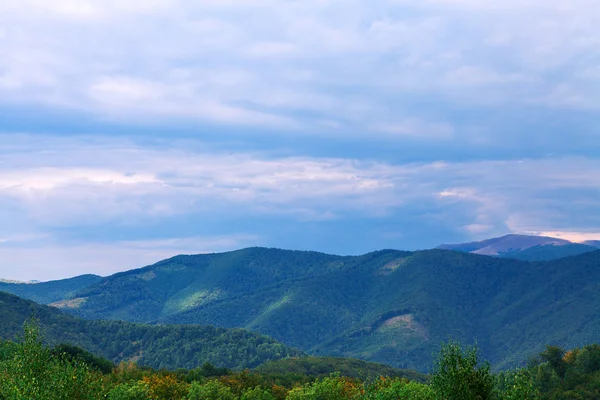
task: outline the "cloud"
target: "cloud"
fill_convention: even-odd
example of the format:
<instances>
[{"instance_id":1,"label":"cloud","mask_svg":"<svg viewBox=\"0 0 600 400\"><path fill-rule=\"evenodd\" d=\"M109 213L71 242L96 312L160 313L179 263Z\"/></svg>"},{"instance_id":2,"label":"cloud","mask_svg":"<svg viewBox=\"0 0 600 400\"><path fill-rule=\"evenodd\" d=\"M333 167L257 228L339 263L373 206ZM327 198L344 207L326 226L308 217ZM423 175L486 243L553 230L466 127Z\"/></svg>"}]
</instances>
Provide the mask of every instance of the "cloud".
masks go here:
<instances>
[{"instance_id":1,"label":"cloud","mask_svg":"<svg viewBox=\"0 0 600 400\"><path fill-rule=\"evenodd\" d=\"M600 240L600 232L588 232L566 231L548 231L544 232L523 232L531 235L545 236L559 238L579 243L587 241Z\"/></svg>"},{"instance_id":2,"label":"cloud","mask_svg":"<svg viewBox=\"0 0 600 400\"><path fill-rule=\"evenodd\" d=\"M128 241L196 237L256 235L257 243L345 252L388 247L415 248L512 232L598 232L598 206L598 91L597 49L600 42L599 11L594 0L553 1L513 0L502 2L462 0L395 1L321 0L294 1L256 0L196 1L7 0L0 3L0 115L5 133L0 136L0 236L6 245L9 238L30 237L41 248L66 249L86 242L114 243L129 249Z\"/></svg>"},{"instance_id":3,"label":"cloud","mask_svg":"<svg viewBox=\"0 0 600 400\"><path fill-rule=\"evenodd\" d=\"M556 1L499 2L463 1L396 2L323 1L287 2L266 1L188 2L169 0L124 2L95 0L43 2L31 0L17 2L10 0L0 4L0 21L4 27L0 39L0 93L4 104L79 110L133 124L160 120L172 122L200 121L239 125L250 125L308 132L327 129L319 121L334 121L341 127L374 134L370 127L396 119L399 109L406 118L432 125L445 118L412 104L443 100L451 106L494 106L555 107L579 110L597 106L594 95L597 88L588 71L595 66L589 57L600 42L600 28L593 22L598 15L593 0L578 0L572 4ZM556 87L557 75L562 86Z\"/></svg>"},{"instance_id":4,"label":"cloud","mask_svg":"<svg viewBox=\"0 0 600 400\"><path fill-rule=\"evenodd\" d=\"M452 137L455 131L454 127L448 123L438 123L410 119L402 121L387 123L381 123L374 126L373 130L401 136L437 138L444 139L448 139Z\"/></svg>"},{"instance_id":5,"label":"cloud","mask_svg":"<svg viewBox=\"0 0 600 400\"><path fill-rule=\"evenodd\" d=\"M0 147L5 163L0 165L0 199L10 214L20 216L20 226L30 226L33 232L65 226L90 226L109 223L141 225L187 215L201 216L210 213L225 213L235 219L251 214L267 216L283 215L305 221L339 220L341 224L349 213L376 220L410 212L414 208L430 207L426 212L450 226L462 227L471 234L485 233L484 227L489 227L489 231L558 230L577 218L577 223L590 228L600 225L600 220L589 217L600 204L593 195L600 185L599 160L580 157L487 161L416 163L394 163L343 158L297 156L275 157L267 154L243 152L216 152L209 149L190 149L183 143L161 144L159 148L116 139L97 139L97 144L88 144L88 137L66 139L47 137L14 140L13 146ZM569 204L578 212L574 216L563 204Z\"/></svg>"}]
</instances>

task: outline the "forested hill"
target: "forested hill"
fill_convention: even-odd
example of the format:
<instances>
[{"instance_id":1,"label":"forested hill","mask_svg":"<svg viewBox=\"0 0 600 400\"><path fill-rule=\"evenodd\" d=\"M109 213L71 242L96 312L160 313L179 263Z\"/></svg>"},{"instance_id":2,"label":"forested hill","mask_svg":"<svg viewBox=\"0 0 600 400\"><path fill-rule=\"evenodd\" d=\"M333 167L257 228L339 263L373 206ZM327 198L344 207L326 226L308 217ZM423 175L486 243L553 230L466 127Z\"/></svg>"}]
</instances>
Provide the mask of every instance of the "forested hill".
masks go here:
<instances>
[{"instance_id":1,"label":"forested hill","mask_svg":"<svg viewBox=\"0 0 600 400\"><path fill-rule=\"evenodd\" d=\"M144 268L114 275L83 289L71 301L60 303L68 309L88 318L103 318L240 327L263 333L289 345L314 354L357 358L426 371L440 342L452 338L468 343L477 341L485 357L498 368L524 363L529 356L543 350L546 343L570 348L598 341L600 298L600 251L548 262L529 262L441 250L410 252L386 250L355 257L343 257L317 253L258 248L251 248L229 253L175 257Z\"/></svg>"},{"instance_id":2,"label":"forested hill","mask_svg":"<svg viewBox=\"0 0 600 400\"><path fill-rule=\"evenodd\" d=\"M146 322L201 324L244 328L265 334L286 344L316 355L352 357L426 371L440 342L451 338L467 343L477 342L484 356L497 368L522 364L532 355L543 351L546 344L558 345L566 349L600 341L600 252L596 251L573 257L544 262L528 262L443 250L408 252L385 250L354 257L344 257L318 253L259 248L251 248L228 253L178 256L147 267L110 276L77 292L71 299L54 304L90 319L104 318Z\"/></svg>"},{"instance_id":3,"label":"forested hill","mask_svg":"<svg viewBox=\"0 0 600 400\"><path fill-rule=\"evenodd\" d=\"M283 345L268 337L240 329L229 329L206 326L189 326L167 325L155 326L117 321L89 321L66 314L52 307L43 306L7 293L0 292L0 339L12 339L21 332L25 320L32 316L37 319L49 344L69 343L77 345L97 355L102 356L115 362L131 360L145 366L170 369L183 368L195 368L208 361L217 366L238 369L255 367L267 361L276 360L291 356L300 356L301 352Z\"/></svg>"}]
</instances>

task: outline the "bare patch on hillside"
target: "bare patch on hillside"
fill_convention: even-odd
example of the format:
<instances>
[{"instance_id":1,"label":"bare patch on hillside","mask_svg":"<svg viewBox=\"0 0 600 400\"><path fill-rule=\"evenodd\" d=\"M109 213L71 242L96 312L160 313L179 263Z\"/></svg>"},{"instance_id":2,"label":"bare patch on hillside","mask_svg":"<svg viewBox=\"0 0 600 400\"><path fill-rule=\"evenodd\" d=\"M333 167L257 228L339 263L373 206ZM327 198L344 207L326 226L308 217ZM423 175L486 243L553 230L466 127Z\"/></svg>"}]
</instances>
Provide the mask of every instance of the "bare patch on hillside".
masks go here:
<instances>
[{"instance_id":1,"label":"bare patch on hillside","mask_svg":"<svg viewBox=\"0 0 600 400\"><path fill-rule=\"evenodd\" d=\"M87 300L87 298L75 298L73 299L63 300L49 304L49 306L52 306L57 308L66 309L76 309L82 306Z\"/></svg>"},{"instance_id":2,"label":"bare patch on hillside","mask_svg":"<svg viewBox=\"0 0 600 400\"><path fill-rule=\"evenodd\" d=\"M138 278L145 281L149 281L155 278L156 278L156 274L153 271L149 271L142 274L137 275Z\"/></svg>"},{"instance_id":3,"label":"bare patch on hillside","mask_svg":"<svg viewBox=\"0 0 600 400\"><path fill-rule=\"evenodd\" d=\"M393 273L395 270L404 265L409 261L410 257L401 257L393 260L384 265L380 270L379 274L387 275Z\"/></svg>"},{"instance_id":4,"label":"bare patch on hillside","mask_svg":"<svg viewBox=\"0 0 600 400\"><path fill-rule=\"evenodd\" d=\"M413 314L403 314L388 319L382 322L376 331L382 331L395 330L400 332L403 331L408 331L407 333L411 332L427 341L428 337L428 333L426 329L419 323L415 321Z\"/></svg>"}]
</instances>

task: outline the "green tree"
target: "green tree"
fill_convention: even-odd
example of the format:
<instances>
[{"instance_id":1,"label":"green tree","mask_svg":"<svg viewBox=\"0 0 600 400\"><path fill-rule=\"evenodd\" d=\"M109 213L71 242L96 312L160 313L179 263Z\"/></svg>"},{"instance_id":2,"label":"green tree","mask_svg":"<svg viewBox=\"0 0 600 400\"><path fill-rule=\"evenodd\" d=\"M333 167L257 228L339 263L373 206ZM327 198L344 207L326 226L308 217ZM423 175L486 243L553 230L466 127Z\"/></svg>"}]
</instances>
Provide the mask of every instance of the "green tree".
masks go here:
<instances>
[{"instance_id":1,"label":"green tree","mask_svg":"<svg viewBox=\"0 0 600 400\"><path fill-rule=\"evenodd\" d=\"M230 388L217 380L212 380L203 384L196 382L191 384L187 398L189 400L236 400L236 396L232 392Z\"/></svg>"},{"instance_id":2,"label":"green tree","mask_svg":"<svg viewBox=\"0 0 600 400\"><path fill-rule=\"evenodd\" d=\"M440 352L435 362L431 382L431 386L434 392L436 399L443 400L487 400L495 398L494 382L494 378L490 371L489 363L485 362L480 364L476 347L468 347L464 349L458 342L451 342L443 344Z\"/></svg>"},{"instance_id":3,"label":"green tree","mask_svg":"<svg viewBox=\"0 0 600 400\"><path fill-rule=\"evenodd\" d=\"M150 399L150 395L149 388L148 384L138 381L139 382L122 383L117 385L108 393L107 398L109 400L146 400Z\"/></svg>"},{"instance_id":4,"label":"green tree","mask_svg":"<svg viewBox=\"0 0 600 400\"><path fill-rule=\"evenodd\" d=\"M275 400L275 398L268 390L262 389L259 385L257 387L247 390L241 395L241 400Z\"/></svg>"},{"instance_id":5,"label":"green tree","mask_svg":"<svg viewBox=\"0 0 600 400\"><path fill-rule=\"evenodd\" d=\"M540 398L540 393L538 389L531 370L527 369L520 369L516 370L504 372L498 375L498 386L500 390L502 400L536 400Z\"/></svg>"},{"instance_id":6,"label":"green tree","mask_svg":"<svg viewBox=\"0 0 600 400\"><path fill-rule=\"evenodd\" d=\"M382 377L377 381L367 386L362 399L367 400L396 400L400 399L405 400L434 400L434 394L430 386L419 382L409 381L406 379L392 379Z\"/></svg>"},{"instance_id":7,"label":"green tree","mask_svg":"<svg viewBox=\"0 0 600 400\"><path fill-rule=\"evenodd\" d=\"M73 399L84 400L101 398L104 391L100 374L93 371L86 365L78 361L69 362L53 355L49 349L43 346L39 328L35 321L27 321L24 326L24 335L21 341L12 347L12 354L7 355L0 363L0 400L68 400Z\"/></svg>"},{"instance_id":8,"label":"green tree","mask_svg":"<svg viewBox=\"0 0 600 400\"><path fill-rule=\"evenodd\" d=\"M547 345L546 350L541 353L540 357L542 360L547 362L554 371L561 379L564 378L567 366L565 360L564 361L565 350L561 349L560 347Z\"/></svg>"}]
</instances>

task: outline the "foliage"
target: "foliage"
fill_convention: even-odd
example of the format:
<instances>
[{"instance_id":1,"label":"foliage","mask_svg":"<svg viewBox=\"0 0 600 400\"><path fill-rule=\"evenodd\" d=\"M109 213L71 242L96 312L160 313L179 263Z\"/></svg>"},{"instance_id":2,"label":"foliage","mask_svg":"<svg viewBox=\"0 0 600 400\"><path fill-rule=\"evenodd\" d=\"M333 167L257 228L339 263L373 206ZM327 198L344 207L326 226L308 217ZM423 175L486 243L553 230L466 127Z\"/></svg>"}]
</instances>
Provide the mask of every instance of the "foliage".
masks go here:
<instances>
[{"instance_id":1,"label":"foliage","mask_svg":"<svg viewBox=\"0 0 600 400\"><path fill-rule=\"evenodd\" d=\"M383 377L368 381L336 374L317 378L294 374L298 379L289 381L287 387L275 384L274 375L249 371L233 372L205 364L194 372L181 370L172 372L138 367L133 363L121 363L108 373L102 373L87 366L82 360L86 354L76 348L67 348L71 357L43 345L36 323L26 323L21 341L0 343L0 400L87 400L95 399L122 400L306 400L432 400L473 399L484 400L492 398L500 400L554 400L565 399L590 400L600 398L600 345L591 345L568 351L550 345L530 367L500 373L494 377L486 363L478 363L477 349L470 347L462 348L456 341L443 345L435 365L431 384L395 377ZM201 374L212 375L220 371L225 375L208 377Z\"/></svg>"},{"instance_id":2,"label":"foliage","mask_svg":"<svg viewBox=\"0 0 600 400\"><path fill-rule=\"evenodd\" d=\"M51 345L68 342L87 351L75 354L73 348L67 345L57 346L57 352L64 353L65 357L82 361L94 368L106 371L111 368L110 362L116 363L133 359L141 365L159 369L196 368L207 362L218 368L242 369L255 367L264 362L292 356L303 355L300 351L293 349L265 336L240 329L229 329L204 326L160 325L156 326L116 321L89 321L66 314L54 308L40 305L2 292L0 293L0 338L11 339L19 332L23 323L28 316L35 315L46 336L46 342ZM109 363L97 356L109 359Z\"/></svg>"},{"instance_id":3,"label":"foliage","mask_svg":"<svg viewBox=\"0 0 600 400\"><path fill-rule=\"evenodd\" d=\"M101 357L98 357L87 351L79 347L69 344L60 344L52 349L52 353L53 355L71 363L79 363L84 364L93 369L103 373L110 373L115 366L113 363Z\"/></svg>"},{"instance_id":4,"label":"foliage","mask_svg":"<svg viewBox=\"0 0 600 400\"><path fill-rule=\"evenodd\" d=\"M476 347L468 347L464 349L457 342L450 342L443 345L439 355L435 362L434 369L431 380L431 386L437 399L450 400L486 400L495 398L494 388L495 386L494 378L490 371L490 366L486 361L480 365Z\"/></svg>"},{"instance_id":5,"label":"foliage","mask_svg":"<svg viewBox=\"0 0 600 400\"><path fill-rule=\"evenodd\" d=\"M77 361L69 362L53 356L50 350L44 347L41 342L37 326L33 323L26 323L24 331L24 336L20 342L14 346L12 354L0 361L0 398L7 400L42 399L48 400L61 399L78 399L83 400L100 398L104 390L101 376Z\"/></svg>"},{"instance_id":6,"label":"foliage","mask_svg":"<svg viewBox=\"0 0 600 400\"><path fill-rule=\"evenodd\" d=\"M502 400L536 400L540 398L540 393L531 370L525 369L516 369L518 370L507 371L498 375L498 388L502 395Z\"/></svg>"},{"instance_id":7,"label":"foliage","mask_svg":"<svg viewBox=\"0 0 600 400\"><path fill-rule=\"evenodd\" d=\"M372 381L377 379L382 376L402 378L423 382L427 381L427 376L411 370L396 369L386 365L364 361L356 359L333 357L321 357L310 356L306 357L297 357L289 358L268 362L257 367L255 371L261 374L268 375L274 377L280 377L283 382L286 377L298 377L302 376L306 377L321 378L326 377L334 373L338 373L346 377L356 378L366 381Z\"/></svg>"},{"instance_id":8,"label":"foliage","mask_svg":"<svg viewBox=\"0 0 600 400\"><path fill-rule=\"evenodd\" d=\"M271 392L258 386L244 391L240 399L241 400L275 400L275 398Z\"/></svg>"},{"instance_id":9,"label":"foliage","mask_svg":"<svg viewBox=\"0 0 600 400\"><path fill-rule=\"evenodd\" d=\"M540 399L546 400L563 399L600 399L600 345L594 344L574 349L567 352L558 346L547 346L546 350L540 354L540 362L530 367L530 371L534 378L535 384L541 393Z\"/></svg>"},{"instance_id":10,"label":"foliage","mask_svg":"<svg viewBox=\"0 0 600 400\"><path fill-rule=\"evenodd\" d=\"M139 382L130 382L122 383L118 384L111 389L107 396L107 400L146 400L150 398L150 391L149 387L147 383L138 381Z\"/></svg>"},{"instance_id":11,"label":"foliage","mask_svg":"<svg viewBox=\"0 0 600 400\"><path fill-rule=\"evenodd\" d=\"M149 389L150 397L155 400L168 400L182 398L188 393L188 384L181 382L173 375L167 374L165 375L151 375L143 378L142 382L147 385Z\"/></svg>"},{"instance_id":12,"label":"foliage","mask_svg":"<svg viewBox=\"0 0 600 400\"><path fill-rule=\"evenodd\" d=\"M430 386L419 382L410 381L406 379L393 379L382 377L379 380L367 386L365 391L364 398L366 400L395 400L399 399L414 400L434 400L434 395Z\"/></svg>"},{"instance_id":13,"label":"foliage","mask_svg":"<svg viewBox=\"0 0 600 400\"><path fill-rule=\"evenodd\" d=\"M196 382L191 385L187 399L190 400L236 400L236 396L232 393L231 389L219 381L217 380L211 380L203 384Z\"/></svg>"}]
</instances>

